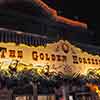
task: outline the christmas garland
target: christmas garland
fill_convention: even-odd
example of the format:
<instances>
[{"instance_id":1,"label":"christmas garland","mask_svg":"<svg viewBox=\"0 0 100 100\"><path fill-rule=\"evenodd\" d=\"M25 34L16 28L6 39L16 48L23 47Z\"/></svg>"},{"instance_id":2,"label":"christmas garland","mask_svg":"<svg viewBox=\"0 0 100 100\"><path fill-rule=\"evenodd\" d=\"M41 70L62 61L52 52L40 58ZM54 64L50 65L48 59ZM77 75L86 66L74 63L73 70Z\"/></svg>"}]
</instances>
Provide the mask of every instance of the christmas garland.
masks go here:
<instances>
[{"instance_id":1,"label":"christmas garland","mask_svg":"<svg viewBox=\"0 0 100 100\"><path fill-rule=\"evenodd\" d=\"M98 84L100 81L100 73L99 75L100 69L90 70L88 72L86 76L78 74L74 73L76 74L68 75L64 75L61 73L48 72L44 72L42 69L38 71L38 69L30 68L32 69L24 69L21 71L16 71L16 69L14 68L10 68L10 66L8 70L6 70L0 69L0 81L3 86L5 82L5 84L10 88L15 87L21 87L31 83L32 82L36 83L41 85L42 83L46 83L50 86L53 87L57 86L55 85L58 84L60 85L65 83L68 84L72 84L70 83L78 85L79 84L86 84L88 82L93 82Z\"/></svg>"}]
</instances>

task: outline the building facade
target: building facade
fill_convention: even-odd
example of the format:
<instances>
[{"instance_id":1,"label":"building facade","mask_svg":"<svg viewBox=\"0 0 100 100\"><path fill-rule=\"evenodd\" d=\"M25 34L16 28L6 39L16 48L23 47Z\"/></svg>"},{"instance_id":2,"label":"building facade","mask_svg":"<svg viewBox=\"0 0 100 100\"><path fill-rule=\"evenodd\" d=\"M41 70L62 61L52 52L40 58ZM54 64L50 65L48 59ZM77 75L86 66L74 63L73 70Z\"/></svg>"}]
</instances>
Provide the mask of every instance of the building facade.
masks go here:
<instances>
[{"instance_id":1,"label":"building facade","mask_svg":"<svg viewBox=\"0 0 100 100\"><path fill-rule=\"evenodd\" d=\"M58 48L56 43L59 43L60 40L64 40L63 41L68 40L73 41L77 41L77 36L78 36L79 42L81 41L79 34L83 34L83 33L87 32L87 26L86 24L71 20L57 15L57 11L51 8L47 5L41 0L32 0L34 1L26 0L21 1L19 0L8 0L2 1L4 0L0 1L0 60L1 58L0 67L2 70L5 66L5 69L11 74L7 74L8 76L11 75L15 75L14 78L13 84L9 83L9 81L7 80L6 82L1 78L1 83L10 84L12 86L16 86L16 78L15 78L17 70L19 74L19 72L24 70L27 69L27 70L32 69L33 66L32 66L31 62L36 65L36 60L38 63L38 67L41 67L40 70L35 69L40 72L37 73L41 74L41 69L45 74L45 76L48 76L48 66L46 66L45 71L39 64L44 65L44 64L45 59L47 65L50 64L54 65L53 63L56 62L56 64L55 65L65 63L66 58L65 54L69 53L67 48L66 50L66 45L62 45L62 41L61 48L60 49L64 51L57 52ZM24 88L15 88L13 93L18 95L23 94L25 94L32 95L33 91L34 91L31 84L31 87L28 82L29 87L28 85ZM43 80L41 84L43 84L42 85L41 89L37 92L44 94L54 93L55 92L49 89L48 81ZM52 47L52 45L48 46L49 42L50 44L55 43ZM32 100L31 96L29 99L26 98L25 100ZM16 66L19 66L18 69L16 69ZM25 83L21 83L21 85L19 86L21 86ZM77 34L78 32L78 34L79 35L74 35L72 34ZM2 64L3 60L5 63ZM8 79L10 78L8 77L5 78ZM33 63L32 59L33 60L35 61ZM50 62L48 64L47 60L48 61ZM48 82L46 83L44 84L44 82ZM26 79L25 82L27 83ZM45 49L45 51L42 50ZM53 48L54 45L54 50ZM20 63L18 62L21 61ZM9 85L7 86L10 87ZM47 90L48 87L48 92Z\"/></svg>"}]
</instances>

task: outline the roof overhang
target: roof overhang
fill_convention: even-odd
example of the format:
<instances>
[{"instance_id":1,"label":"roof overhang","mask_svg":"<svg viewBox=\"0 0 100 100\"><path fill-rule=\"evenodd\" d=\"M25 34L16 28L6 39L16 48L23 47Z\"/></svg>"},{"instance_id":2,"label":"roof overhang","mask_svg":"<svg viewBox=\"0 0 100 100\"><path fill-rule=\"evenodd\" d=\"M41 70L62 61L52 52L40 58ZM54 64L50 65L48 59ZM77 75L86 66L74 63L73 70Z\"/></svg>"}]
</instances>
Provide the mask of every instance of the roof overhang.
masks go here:
<instances>
[{"instance_id":1,"label":"roof overhang","mask_svg":"<svg viewBox=\"0 0 100 100\"><path fill-rule=\"evenodd\" d=\"M38 8L39 6L40 10L44 11L44 13L48 16L50 16L50 18L57 22L67 24L68 26L68 24L72 26L83 28L87 29L87 24L77 21L73 20L60 16L58 16L57 11L51 8L41 0L0 0L0 4L5 4L9 3L7 4L11 3L14 4L12 3L21 2L29 2L35 4Z\"/></svg>"},{"instance_id":2,"label":"roof overhang","mask_svg":"<svg viewBox=\"0 0 100 100\"><path fill-rule=\"evenodd\" d=\"M29 0L32 2L36 4L38 4L36 5L40 7L49 15L51 15L51 18L58 22L59 22L72 25L73 26L78 26L83 28L87 28L87 24L77 21L73 20L60 16L57 15L57 11L51 8L41 0Z\"/></svg>"}]
</instances>

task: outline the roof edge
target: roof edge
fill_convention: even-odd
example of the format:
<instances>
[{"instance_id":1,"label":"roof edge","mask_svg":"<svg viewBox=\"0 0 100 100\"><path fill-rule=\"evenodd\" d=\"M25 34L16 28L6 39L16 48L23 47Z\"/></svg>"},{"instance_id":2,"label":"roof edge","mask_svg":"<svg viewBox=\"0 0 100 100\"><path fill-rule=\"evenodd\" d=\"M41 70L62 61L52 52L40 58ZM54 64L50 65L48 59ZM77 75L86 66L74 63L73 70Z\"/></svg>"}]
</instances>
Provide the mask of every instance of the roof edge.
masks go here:
<instances>
[{"instance_id":1,"label":"roof edge","mask_svg":"<svg viewBox=\"0 0 100 100\"><path fill-rule=\"evenodd\" d=\"M87 29L87 27L88 27L86 23L81 22L69 19L62 16L59 16L58 17L57 12L56 10L51 8L41 0L32 0L32 2L33 2L39 6L44 10L45 10L45 12L49 14L50 16L51 14L51 16L55 21L63 23L72 25L73 26L81 27Z\"/></svg>"}]
</instances>

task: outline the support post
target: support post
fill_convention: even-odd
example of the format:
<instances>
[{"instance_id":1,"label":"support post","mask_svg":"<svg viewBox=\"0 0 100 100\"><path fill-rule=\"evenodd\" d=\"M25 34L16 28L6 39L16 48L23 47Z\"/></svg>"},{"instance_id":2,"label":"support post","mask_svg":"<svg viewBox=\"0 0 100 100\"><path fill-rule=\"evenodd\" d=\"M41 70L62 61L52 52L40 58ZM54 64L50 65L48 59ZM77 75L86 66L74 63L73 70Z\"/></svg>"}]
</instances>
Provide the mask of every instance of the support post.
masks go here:
<instances>
[{"instance_id":1,"label":"support post","mask_svg":"<svg viewBox=\"0 0 100 100\"><path fill-rule=\"evenodd\" d=\"M32 84L33 90L33 100L38 100L38 94L37 91L38 93L37 88L37 84L33 82Z\"/></svg>"},{"instance_id":2,"label":"support post","mask_svg":"<svg viewBox=\"0 0 100 100\"><path fill-rule=\"evenodd\" d=\"M64 83L62 88L63 96L64 100L66 100L66 85Z\"/></svg>"}]
</instances>

